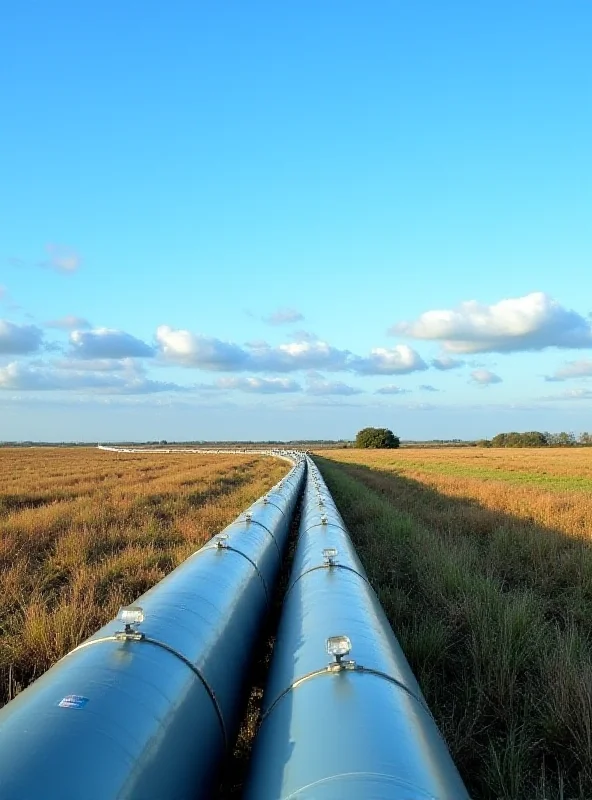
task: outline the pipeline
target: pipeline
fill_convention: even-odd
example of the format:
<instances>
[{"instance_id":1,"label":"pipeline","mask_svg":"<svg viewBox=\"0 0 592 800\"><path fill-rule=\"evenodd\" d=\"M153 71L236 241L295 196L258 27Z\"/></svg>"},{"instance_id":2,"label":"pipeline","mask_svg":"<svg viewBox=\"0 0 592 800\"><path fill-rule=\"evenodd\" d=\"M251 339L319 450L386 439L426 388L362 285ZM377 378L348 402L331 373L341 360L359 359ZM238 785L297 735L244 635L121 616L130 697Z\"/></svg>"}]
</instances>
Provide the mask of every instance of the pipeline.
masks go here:
<instances>
[{"instance_id":1,"label":"pipeline","mask_svg":"<svg viewBox=\"0 0 592 800\"><path fill-rule=\"evenodd\" d=\"M279 569L306 470L305 458L296 452L290 456L294 466L282 480L226 528L118 616L61 660L0 711L0 797L4 800L188 800L211 797L220 762L237 734L251 661Z\"/></svg>"},{"instance_id":2,"label":"pipeline","mask_svg":"<svg viewBox=\"0 0 592 800\"><path fill-rule=\"evenodd\" d=\"M469 797L414 676L363 569L336 506L315 464L307 457L308 468L298 541L263 702L261 724L255 740L244 800L358 800L368 798L375 800L465 800Z\"/></svg>"},{"instance_id":3,"label":"pipeline","mask_svg":"<svg viewBox=\"0 0 592 800\"><path fill-rule=\"evenodd\" d=\"M258 455L270 456L287 461L292 464L297 456L299 459L302 455L301 451L280 450L274 449L242 448L215 448L163 447L147 447L135 446L131 447L115 446L97 444L97 449L107 451L121 453L153 453L160 454L164 453L168 454L172 453L193 454L225 454Z\"/></svg>"}]
</instances>

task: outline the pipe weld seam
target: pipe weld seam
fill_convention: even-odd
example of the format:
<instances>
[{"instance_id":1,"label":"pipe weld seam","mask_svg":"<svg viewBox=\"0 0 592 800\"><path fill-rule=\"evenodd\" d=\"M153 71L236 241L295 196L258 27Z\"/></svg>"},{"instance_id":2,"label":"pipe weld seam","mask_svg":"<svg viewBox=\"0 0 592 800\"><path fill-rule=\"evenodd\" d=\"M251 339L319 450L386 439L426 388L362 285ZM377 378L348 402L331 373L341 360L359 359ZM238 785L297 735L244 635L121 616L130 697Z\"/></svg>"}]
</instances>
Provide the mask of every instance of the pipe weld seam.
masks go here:
<instances>
[{"instance_id":1,"label":"pipe weld seam","mask_svg":"<svg viewBox=\"0 0 592 800\"><path fill-rule=\"evenodd\" d=\"M280 548L276 539L271 530L266 526L262 523L257 520L253 519L247 520L239 520L240 522L244 522L247 526L255 524L259 526L265 530L270 536L274 542L276 546L280 560L282 556Z\"/></svg>"},{"instance_id":2,"label":"pipe weld seam","mask_svg":"<svg viewBox=\"0 0 592 800\"><path fill-rule=\"evenodd\" d=\"M216 694L198 668L184 655L163 641L144 636L143 638L134 642L134 644L148 643L161 648L165 650L177 658L190 669L203 685L212 702L219 721L223 737L225 750L228 750L229 744L229 739L221 708L217 699ZM99 639L93 639L82 643L65 657L67 657L73 654L77 651L95 644L111 641L122 642L114 636L106 636Z\"/></svg>"},{"instance_id":3,"label":"pipe weld seam","mask_svg":"<svg viewBox=\"0 0 592 800\"><path fill-rule=\"evenodd\" d=\"M301 535L306 533L310 530L316 527L326 527L324 528L333 527L337 527L349 536L349 534L346 528L343 524L336 522L328 522L317 522L301 530Z\"/></svg>"},{"instance_id":4,"label":"pipe weld seam","mask_svg":"<svg viewBox=\"0 0 592 800\"><path fill-rule=\"evenodd\" d=\"M260 726L265 721L279 702L289 693L304 683L316 677L324 675L339 675L343 673L364 673L369 674L387 681L403 691L423 708L430 716L433 719L432 715L424 700L413 692L401 681L393 677L382 671L356 664L353 668L345 668L341 670L335 670L333 663L322 668L312 671L301 676L294 681L280 693L265 712L261 715Z\"/></svg>"},{"instance_id":5,"label":"pipe weld seam","mask_svg":"<svg viewBox=\"0 0 592 800\"><path fill-rule=\"evenodd\" d=\"M287 516L284 510L279 506L275 503L269 500L264 500L265 496L261 497L261 502L265 505L269 505L273 506L282 513L283 516Z\"/></svg>"},{"instance_id":6,"label":"pipe weld seam","mask_svg":"<svg viewBox=\"0 0 592 800\"><path fill-rule=\"evenodd\" d=\"M247 555L242 551L230 545L225 545L221 547L208 546L202 549L207 550L225 551L226 550L234 552L242 556L253 566L261 581L265 594L267 607L269 607L270 603L268 588L262 573L256 563Z\"/></svg>"},{"instance_id":7,"label":"pipe weld seam","mask_svg":"<svg viewBox=\"0 0 592 800\"><path fill-rule=\"evenodd\" d=\"M299 580L309 573L322 569L341 569L352 572L363 580L372 588L370 583L366 577L355 569L349 566L341 564L324 564L320 565L317 565L306 570L297 577L290 585L286 591L285 596L286 597Z\"/></svg>"}]
</instances>

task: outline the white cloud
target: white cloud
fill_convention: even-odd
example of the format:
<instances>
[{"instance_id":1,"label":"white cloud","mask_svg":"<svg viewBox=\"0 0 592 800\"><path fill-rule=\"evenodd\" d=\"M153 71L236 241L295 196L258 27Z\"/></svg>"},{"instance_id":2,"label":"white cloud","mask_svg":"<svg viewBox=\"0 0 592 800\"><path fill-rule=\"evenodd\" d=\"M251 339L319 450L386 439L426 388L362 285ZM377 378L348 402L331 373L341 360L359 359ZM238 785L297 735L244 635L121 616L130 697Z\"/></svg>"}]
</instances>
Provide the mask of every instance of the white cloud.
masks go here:
<instances>
[{"instance_id":1,"label":"white cloud","mask_svg":"<svg viewBox=\"0 0 592 800\"><path fill-rule=\"evenodd\" d=\"M6 287L2 285L0 285L0 301L1 301L5 300L8 296L8 291Z\"/></svg>"},{"instance_id":2,"label":"white cloud","mask_svg":"<svg viewBox=\"0 0 592 800\"><path fill-rule=\"evenodd\" d=\"M222 378L216 381L215 387L224 390L238 390L251 393L262 394L290 393L300 391L301 387L296 381L285 378L232 377L227 378Z\"/></svg>"},{"instance_id":3,"label":"white cloud","mask_svg":"<svg viewBox=\"0 0 592 800\"><path fill-rule=\"evenodd\" d=\"M104 372L126 372L137 376L144 373L135 360L131 358L115 359L90 359L86 360L74 358L70 359L64 359L53 362L53 366L60 370L64 370Z\"/></svg>"},{"instance_id":4,"label":"white cloud","mask_svg":"<svg viewBox=\"0 0 592 800\"><path fill-rule=\"evenodd\" d=\"M549 382L560 382L574 378L592 377L592 360L583 359L582 360L566 362L563 367L559 367L553 375L545 376L545 380Z\"/></svg>"},{"instance_id":5,"label":"white cloud","mask_svg":"<svg viewBox=\"0 0 592 800\"><path fill-rule=\"evenodd\" d=\"M502 382L502 378L487 369L476 369L471 372L471 380L475 383L484 386L500 383Z\"/></svg>"},{"instance_id":6,"label":"white cloud","mask_svg":"<svg viewBox=\"0 0 592 800\"><path fill-rule=\"evenodd\" d=\"M333 370L346 368L349 355L348 351L341 351L317 339L306 339L287 343L274 347L264 342L252 342L243 347L234 343L193 333L186 330L175 330L168 326L164 325L158 328L156 334L163 356L168 360L186 366L215 371L238 371L283 372L305 369L323 368Z\"/></svg>"},{"instance_id":7,"label":"white cloud","mask_svg":"<svg viewBox=\"0 0 592 800\"><path fill-rule=\"evenodd\" d=\"M55 243L48 243L45 247L46 255L45 259L35 261L23 258L19 256L12 256L7 259L7 263L13 267L21 269L30 268L45 268L68 274L72 274L77 271L82 262L82 258L78 252L69 246Z\"/></svg>"},{"instance_id":8,"label":"white cloud","mask_svg":"<svg viewBox=\"0 0 592 800\"><path fill-rule=\"evenodd\" d=\"M418 387L420 391L432 392L436 392L441 391L432 385L423 384Z\"/></svg>"},{"instance_id":9,"label":"white cloud","mask_svg":"<svg viewBox=\"0 0 592 800\"><path fill-rule=\"evenodd\" d=\"M592 389L578 388L574 389L568 390L559 395L554 395L543 397L540 400L551 401L587 400L592 399Z\"/></svg>"},{"instance_id":10,"label":"white cloud","mask_svg":"<svg viewBox=\"0 0 592 800\"><path fill-rule=\"evenodd\" d=\"M142 341L123 331L104 328L100 328L88 331L74 331L70 334L71 354L74 358L87 359L119 359L127 357L137 358L154 356L154 349Z\"/></svg>"},{"instance_id":11,"label":"white cloud","mask_svg":"<svg viewBox=\"0 0 592 800\"><path fill-rule=\"evenodd\" d=\"M428 368L417 352L407 345L401 345L391 348L374 348L367 358L356 356L349 351L336 348L311 334L300 332L297 338L277 346L272 346L263 341L250 342L243 346L230 342L163 325L157 329L156 336L162 356L167 360L184 366L213 371L291 372L301 370L350 371L361 375L404 374Z\"/></svg>"},{"instance_id":12,"label":"white cloud","mask_svg":"<svg viewBox=\"0 0 592 800\"><path fill-rule=\"evenodd\" d=\"M425 370L428 368L426 364L416 351L406 345L398 345L392 348L373 348L368 358L353 358L352 363L352 369L359 374L368 375L376 375L407 374L412 372Z\"/></svg>"},{"instance_id":13,"label":"white cloud","mask_svg":"<svg viewBox=\"0 0 592 800\"><path fill-rule=\"evenodd\" d=\"M445 371L458 368L464 366L466 362L464 360L456 359L452 358L448 356L442 356L437 358L432 359L430 363L436 369L441 371Z\"/></svg>"},{"instance_id":14,"label":"white cloud","mask_svg":"<svg viewBox=\"0 0 592 800\"><path fill-rule=\"evenodd\" d=\"M0 389L18 391L70 391L74 390L99 391L109 394L147 394L151 393L187 391L187 387L180 386L176 384L150 380L141 374L130 373L118 374L100 372L65 370L45 365L13 362L0 369Z\"/></svg>"},{"instance_id":15,"label":"white cloud","mask_svg":"<svg viewBox=\"0 0 592 800\"><path fill-rule=\"evenodd\" d=\"M446 351L453 353L507 352L541 350L548 347L569 348L579 348L592 347L592 322L574 311L563 308L558 302L543 292L535 292L523 297L506 299L489 306L473 301L464 302L455 310L436 310L425 312L416 321L399 323L392 327L392 332L420 339L441 341Z\"/></svg>"},{"instance_id":16,"label":"white cloud","mask_svg":"<svg viewBox=\"0 0 592 800\"><path fill-rule=\"evenodd\" d=\"M161 325L156 332L156 338L160 346L162 353L166 359L185 366L218 371L247 369L248 353L238 345L214 338L192 333L186 330L176 330L166 325Z\"/></svg>"},{"instance_id":17,"label":"white cloud","mask_svg":"<svg viewBox=\"0 0 592 800\"><path fill-rule=\"evenodd\" d=\"M287 343L274 347L257 348L251 352L251 357L254 368L264 371L284 371L318 369L334 371L347 369L350 356L349 351L338 349L321 340L306 339Z\"/></svg>"},{"instance_id":18,"label":"white cloud","mask_svg":"<svg viewBox=\"0 0 592 800\"><path fill-rule=\"evenodd\" d=\"M46 245L46 251L49 258L40 265L49 267L61 272L69 273L73 273L80 267L82 260L80 255L71 247L54 243L50 243Z\"/></svg>"},{"instance_id":19,"label":"white cloud","mask_svg":"<svg viewBox=\"0 0 592 800\"><path fill-rule=\"evenodd\" d=\"M5 320L0 319L0 354L5 355L15 355L31 353L38 351L42 343L43 334L39 328L33 325L21 325Z\"/></svg>"},{"instance_id":20,"label":"white cloud","mask_svg":"<svg viewBox=\"0 0 592 800\"><path fill-rule=\"evenodd\" d=\"M310 380L306 391L308 395L319 396L349 396L363 393L363 390L349 385L340 381L329 381L317 378Z\"/></svg>"},{"instance_id":21,"label":"white cloud","mask_svg":"<svg viewBox=\"0 0 592 800\"><path fill-rule=\"evenodd\" d=\"M409 390L401 388L393 384L389 384L376 390L376 394L394 395L397 394L408 394Z\"/></svg>"},{"instance_id":22,"label":"white cloud","mask_svg":"<svg viewBox=\"0 0 592 800\"><path fill-rule=\"evenodd\" d=\"M279 325L295 323L303 320L304 316L297 310L290 308L280 308L268 316L263 318L264 321L271 325L277 326Z\"/></svg>"},{"instance_id":23,"label":"white cloud","mask_svg":"<svg viewBox=\"0 0 592 800\"><path fill-rule=\"evenodd\" d=\"M58 319L48 321L45 323L45 327L63 330L81 330L88 329L92 327L90 323L86 319L72 315L67 315Z\"/></svg>"}]
</instances>

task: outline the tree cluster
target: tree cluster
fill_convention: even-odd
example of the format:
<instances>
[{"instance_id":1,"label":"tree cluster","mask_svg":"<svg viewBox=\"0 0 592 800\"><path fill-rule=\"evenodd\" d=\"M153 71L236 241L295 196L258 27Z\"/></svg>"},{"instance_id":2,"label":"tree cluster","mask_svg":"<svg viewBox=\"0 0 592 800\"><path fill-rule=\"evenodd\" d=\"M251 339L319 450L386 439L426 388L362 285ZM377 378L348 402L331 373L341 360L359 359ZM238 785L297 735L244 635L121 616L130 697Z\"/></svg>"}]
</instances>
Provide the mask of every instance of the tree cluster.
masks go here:
<instances>
[{"instance_id":1,"label":"tree cluster","mask_svg":"<svg viewBox=\"0 0 592 800\"><path fill-rule=\"evenodd\" d=\"M357 433L354 445L357 448L390 449L399 447L400 441L399 437L395 436L391 430L383 428L377 428L369 427L361 430Z\"/></svg>"},{"instance_id":2,"label":"tree cluster","mask_svg":"<svg viewBox=\"0 0 592 800\"><path fill-rule=\"evenodd\" d=\"M571 432L550 433L550 432L531 431L527 432L510 432L497 434L490 440L482 440L478 442L478 446L491 447L559 447L592 446L592 434L584 432L577 436Z\"/></svg>"}]
</instances>

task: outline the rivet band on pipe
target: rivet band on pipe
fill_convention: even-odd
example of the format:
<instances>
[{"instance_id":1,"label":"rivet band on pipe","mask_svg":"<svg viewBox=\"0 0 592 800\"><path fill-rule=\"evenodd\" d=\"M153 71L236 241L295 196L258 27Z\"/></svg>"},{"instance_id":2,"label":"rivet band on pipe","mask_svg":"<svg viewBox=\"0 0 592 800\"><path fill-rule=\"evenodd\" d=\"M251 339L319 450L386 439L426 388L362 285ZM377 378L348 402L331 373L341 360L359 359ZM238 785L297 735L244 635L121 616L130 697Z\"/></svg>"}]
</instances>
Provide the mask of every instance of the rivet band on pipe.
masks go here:
<instances>
[{"instance_id":1,"label":"rivet band on pipe","mask_svg":"<svg viewBox=\"0 0 592 800\"><path fill-rule=\"evenodd\" d=\"M245 524L250 525L257 525L264 529L270 536L273 540L275 544L278 551L278 555L279 555L281 559L281 552L278 544L276 539L268 528L262 523L260 521L250 518L244 520ZM277 508L275 504L272 505Z\"/></svg>"},{"instance_id":2,"label":"rivet band on pipe","mask_svg":"<svg viewBox=\"0 0 592 800\"><path fill-rule=\"evenodd\" d=\"M337 522L329 521L323 522L317 522L307 527L302 529L302 533L305 533L312 529L316 527L322 527L324 528L335 527L341 530L345 533L348 533L346 528L341 524Z\"/></svg>"},{"instance_id":3,"label":"rivet band on pipe","mask_svg":"<svg viewBox=\"0 0 592 800\"><path fill-rule=\"evenodd\" d=\"M181 653L164 642L154 639L144 635L142 639L137 640L133 645L145 643L151 644L165 650L181 661L195 674L206 690L212 702L219 721L226 749L229 747L229 740L222 712L214 691L210 686L205 678L197 667ZM66 658L78 651L93 645L110 641L121 642L116 636L106 636L99 639L92 639L84 642L67 654Z\"/></svg>"},{"instance_id":4,"label":"rivet band on pipe","mask_svg":"<svg viewBox=\"0 0 592 800\"><path fill-rule=\"evenodd\" d=\"M215 550L218 551L229 551L234 552L245 558L254 568L260 579L264 590L268 607L270 602L268 588L265 580L257 564L246 554L233 546L224 544L223 546L207 546L201 549L207 551Z\"/></svg>"},{"instance_id":5,"label":"rivet band on pipe","mask_svg":"<svg viewBox=\"0 0 592 800\"><path fill-rule=\"evenodd\" d=\"M369 674L387 681L393 684L403 691L421 706L426 711L432 716L431 712L422 698L415 694L401 681L381 671L355 663L351 662L342 665L340 669L336 669L336 665L332 663L324 667L301 676L291 683L272 703L261 716L260 725L281 700L292 691L304 683L316 677L327 675L339 675L343 673L361 673Z\"/></svg>"},{"instance_id":6,"label":"rivet band on pipe","mask_svg":"<svg viewBox=\"0 0 592 800\"><path fill-rule=\"evenodd\" d=\"M277 505L278 504L271 502L273 501L267 500L264 496L262 499L262 503L266 505L269 505L274 507L279 511L285 516L285 514L284 510Z\"/></svg>"},{"instance_id":7,"label":"rivet band on pipe","mask_svg":"<svg viewBox=\"0 0 592 800\"><path fill-rule=\"evenodd\" d=\"M299 575L290 585L286 591L285 596L287 596L292 589L304 576L317 570L326 569L340 569L352 572L354 574L363 580L372 588L370 583L366 577L352 567L342 564L335 563L331 564L323 564L314 566L309 568Z\"/></svg>"}]
</instances>

